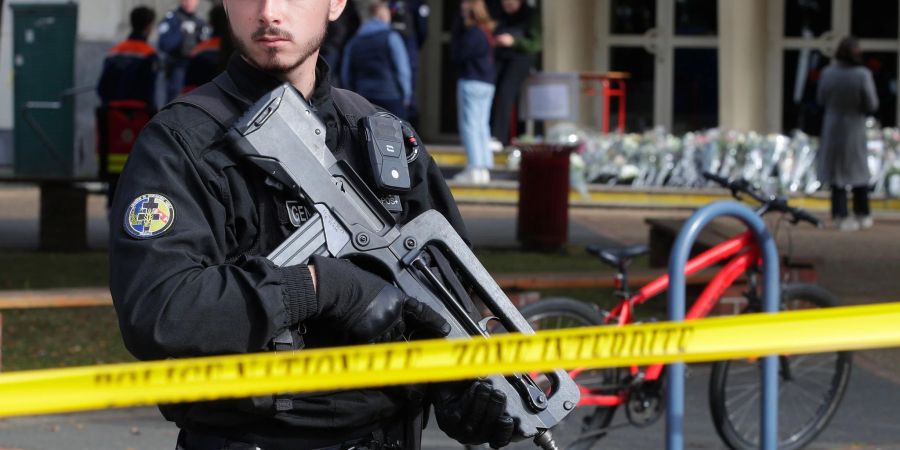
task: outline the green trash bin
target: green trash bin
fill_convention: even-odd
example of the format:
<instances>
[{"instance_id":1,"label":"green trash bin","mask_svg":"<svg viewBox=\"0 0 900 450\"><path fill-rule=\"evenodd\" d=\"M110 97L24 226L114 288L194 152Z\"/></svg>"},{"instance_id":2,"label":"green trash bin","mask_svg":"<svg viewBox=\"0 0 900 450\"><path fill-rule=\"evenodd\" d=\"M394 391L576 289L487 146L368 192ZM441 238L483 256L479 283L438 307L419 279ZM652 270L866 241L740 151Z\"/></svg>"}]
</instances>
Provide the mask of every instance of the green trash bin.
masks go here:
<instances>
[{"instance_id":1,"label":"green trash bin","mask_svg":"<svg viewBox=\"0 0 900 450\"><path fill-rule=\"evenodd\" d=\"M14 161L15 175L21 177L43 177L52 178L73 176L74 168L74 98L66 93L74 86L74 62L77 21L77 3L55 4L35 4L17 3L10 5L13 14L14 138Z\"/></svg>"}]
</instances>

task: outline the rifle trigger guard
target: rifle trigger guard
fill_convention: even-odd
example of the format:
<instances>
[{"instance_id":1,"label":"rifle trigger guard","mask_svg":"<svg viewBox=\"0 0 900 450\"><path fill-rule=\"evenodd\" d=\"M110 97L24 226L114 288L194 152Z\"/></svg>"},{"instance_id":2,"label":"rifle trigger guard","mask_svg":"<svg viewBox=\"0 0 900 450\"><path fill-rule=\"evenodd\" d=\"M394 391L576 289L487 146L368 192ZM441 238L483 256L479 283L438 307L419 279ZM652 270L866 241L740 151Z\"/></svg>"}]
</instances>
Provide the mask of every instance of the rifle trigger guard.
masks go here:
<instances>
[{"instance_id":1,"label":"rifle trigger guard","mask_svg":"<svg viewBox=\"0 0 900 450\"><path fill-rule=\"evenodd\" d=\"M494 316L487 316L478 322L478 325L481 330L485 332L485 334L490 334L488 330L488 324L492 321L497 321L502 323L502 322L498 317Z\"/></svg>"}]
</instances>

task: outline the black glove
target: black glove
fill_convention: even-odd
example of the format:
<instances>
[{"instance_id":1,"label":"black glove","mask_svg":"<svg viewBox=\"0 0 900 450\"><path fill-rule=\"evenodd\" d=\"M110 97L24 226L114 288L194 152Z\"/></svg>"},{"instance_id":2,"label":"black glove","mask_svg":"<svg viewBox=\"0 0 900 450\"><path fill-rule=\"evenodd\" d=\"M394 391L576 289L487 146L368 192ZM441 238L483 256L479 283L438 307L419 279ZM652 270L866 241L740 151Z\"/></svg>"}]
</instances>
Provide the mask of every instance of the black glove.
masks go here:
<instances>
[{"instance_id":1,"label":"black glove","mask_svg":"<svg viewBox=\"0 0 900 450\"><path fill-rule=\"evenodd\" d=\"M349 342L378 342L398 340L402 337L443 337L450 333L450 324L429 306L405 295L402 291L383 279L345 260L315 256L309 261L315 268L318 281L317 289L318 309L317 318L336 325L347 334Z\"/></svg>"},{"instance_id":2,"label":"black glove","mask_svg":"<svg viewBox=\"0 0 900 450\"><path fill-rule=\"evenodd\" d=\"M487 443L493 448L500 448L509 444L513 434L515 422L505 411L507 398L503 392L493 388L490 382L478 380L472 383L450 383L437 385L434 403L435 414L439 427L450 437L465 445L477 445Z\"/></svg>"}]
</instances>

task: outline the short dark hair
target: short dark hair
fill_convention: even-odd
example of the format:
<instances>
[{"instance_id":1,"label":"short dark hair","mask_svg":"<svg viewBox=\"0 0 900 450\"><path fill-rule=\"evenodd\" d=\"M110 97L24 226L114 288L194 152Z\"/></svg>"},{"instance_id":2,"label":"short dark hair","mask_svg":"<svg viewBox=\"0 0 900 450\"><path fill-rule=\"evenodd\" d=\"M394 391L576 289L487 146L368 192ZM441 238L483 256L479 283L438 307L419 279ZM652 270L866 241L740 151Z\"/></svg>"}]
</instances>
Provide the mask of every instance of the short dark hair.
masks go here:
<instances>
[{"instance_id":1,"label":"short dark hair","mask_svg":"<svg viewBox=\"0 0 900 450\"><path fill-rule=\"evenodd\" d=\"M857 40L850 36L846 36L839 43L835 55L835 57L838 61L848 65L859 65L863 64L861 51Z\"/></svg>"},{"instance_id":2,"label":"short dark hair","mask_svg":"<svg viewBox=\"0 0 900 450\"><path fill-rule=\"evenodd\" d=\"M210 24L213 30L213 36L223 36L228 33L229 25L228 18L225 9L222 5L216 5L210 10L209 17Z\"/></svg>"},{"instance_id":3,"label":"short dark hair","mask_svg":"<svg viewBox=\"0 0 900 450\"><path fill-rule=\"evenodd\" d=\"M133 32L142 32L149 26L153 24L156 18L156 14L154 10L146 6L138 6L131 10L130 15L130 23Z\"/></svg>"},{"instance_id":4,"label":"short dark hair","mask_svg":"<svg viewBox=\"0 0 900 450\"><path fill-rule=\"evenodd\" d=\"M370 0L370 2L368 5L366 17L371 18L377 14L381 8L389 8L390 6L386 0Z\"/></svg>"}]
</instances>

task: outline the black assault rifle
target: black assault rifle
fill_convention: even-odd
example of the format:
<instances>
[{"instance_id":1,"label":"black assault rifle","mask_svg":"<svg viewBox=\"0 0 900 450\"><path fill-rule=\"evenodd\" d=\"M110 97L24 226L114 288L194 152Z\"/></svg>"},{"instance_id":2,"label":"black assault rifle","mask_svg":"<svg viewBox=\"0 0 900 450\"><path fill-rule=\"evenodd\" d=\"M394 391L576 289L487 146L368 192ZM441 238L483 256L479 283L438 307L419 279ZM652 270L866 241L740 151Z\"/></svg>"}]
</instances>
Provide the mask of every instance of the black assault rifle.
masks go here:
<instances>
[{"instance_id":1,"label":"black assault rifle","mask_svg":"<svg viewBox=\"0 0 900 450\"><path fill-rule=\"evenodd\" d=\"M376 261L404 293L427 304L443 316L451 325L450 338L473 336L488 337L488 323L497 319L506 331L534 334L532 329L442 214L433 210L422 214L401 227L359 176L346 162L337 160L326 147L324 126L303 98L289 85L285 84L264 96L229 130L228 139L240 153L266 172L269 176L305 201L311 217L267 258L280 267L304 263L313 255L365 258L369 262ZM526 374L488 377L493 387L501 389L508 399L506 412L514 418L517 428L513 440L533 438L535 443L546 449L557 448L549 431L571 412L580 397L577 387L565 371L556 370L545 375L550 386L539 386ZM466 291L476 293L493 315L485 317L474 307Z\"/></svg>"}]
</instances>

